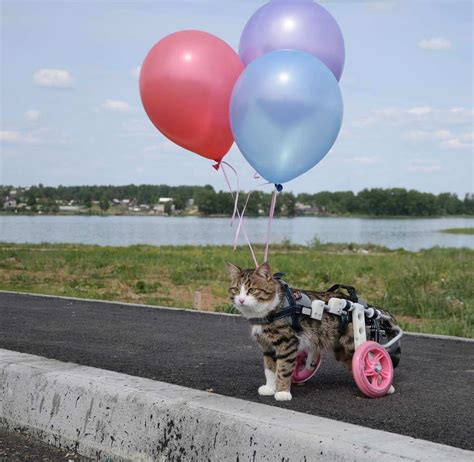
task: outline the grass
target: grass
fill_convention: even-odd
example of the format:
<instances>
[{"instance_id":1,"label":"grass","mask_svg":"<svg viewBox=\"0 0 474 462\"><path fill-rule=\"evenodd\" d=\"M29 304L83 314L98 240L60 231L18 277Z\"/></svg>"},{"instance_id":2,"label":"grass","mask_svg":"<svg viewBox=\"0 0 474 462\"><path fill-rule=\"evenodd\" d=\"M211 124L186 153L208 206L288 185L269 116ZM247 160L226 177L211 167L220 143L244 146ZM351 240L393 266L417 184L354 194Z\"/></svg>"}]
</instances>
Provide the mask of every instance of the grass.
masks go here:
<instances>
[{"instance_id":1,"label":"grass","mask_svg":"<svg viewBox=\"0 0 474 462\"><path fill-rule=\"evenodd\" d=\"M228 276L223 262L230 261L243 266L251 265L247 249L243 247L234 252L230 247L205 246L155 247L148 246L112 247L43 244L37 245L0 243L0 289L181 307L191 308L195 291L201 291L203 308L207 310L232 312L227 293ZM474 250L434 248L417 252L398 250L393 251L377 246L322 244L316 241L305 247L290 244L272 245L270 259L274 271L286 271L286 279L292 286L322 290L337 282L354 285L364 299L373 304L390 309L398 318L403 328L408 330L469 337L474 337ZM257 246L257 250L262 254L262 248Z\"/></svg>"},{"instance_id":2,"label":"grass","mask_svg":"<svg viewBox=\"0 0 474 462\"><path fill-rule=\"evenodd\" d=\"M449 228L441 230L440 232L452 234L464 234L473 235L474 233L474 228L472 227L468 227L470 228Z\"/></svg>"}]
</instances>

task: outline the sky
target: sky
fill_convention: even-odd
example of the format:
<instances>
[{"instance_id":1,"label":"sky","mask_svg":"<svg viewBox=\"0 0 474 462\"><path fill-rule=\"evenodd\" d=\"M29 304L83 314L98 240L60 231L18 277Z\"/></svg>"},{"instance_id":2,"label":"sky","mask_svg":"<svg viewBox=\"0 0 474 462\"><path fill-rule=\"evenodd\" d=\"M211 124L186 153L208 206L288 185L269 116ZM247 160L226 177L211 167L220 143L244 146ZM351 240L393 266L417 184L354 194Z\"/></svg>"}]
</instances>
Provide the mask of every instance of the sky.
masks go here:
<instances>
[{"instance_id":1,"label":"sky","mask_svg":"<svg viewBox=\"0 0 474 462\"><path fill-rule=\"evenodd\" d=\"M171 143L153 127L142 108L138 88L139 68L149 49L160 39L173 32L185 29L200 29L217 35L237 50L241 33L248 19L264 2L256 0L246 0L62 1L1 0L1 49L0 184L23 186L41 183L45 185L116 184L211 184L218 190L227 188L222 175L211 168L211 162ZM462 195L473 192L473 2L469 0L417 0L353 1L334 0L321 2L337 20L343 33L346 46L346 64L340 84L344 102L344 120L340 135L329 153L315 168L285 185L286 191L303 192L350 190L379 187L401 187L436 193L453 192ZM254 172L234 145L226 158L239 172L243 190L256 187Z\"/></svg>"}]
</instances>

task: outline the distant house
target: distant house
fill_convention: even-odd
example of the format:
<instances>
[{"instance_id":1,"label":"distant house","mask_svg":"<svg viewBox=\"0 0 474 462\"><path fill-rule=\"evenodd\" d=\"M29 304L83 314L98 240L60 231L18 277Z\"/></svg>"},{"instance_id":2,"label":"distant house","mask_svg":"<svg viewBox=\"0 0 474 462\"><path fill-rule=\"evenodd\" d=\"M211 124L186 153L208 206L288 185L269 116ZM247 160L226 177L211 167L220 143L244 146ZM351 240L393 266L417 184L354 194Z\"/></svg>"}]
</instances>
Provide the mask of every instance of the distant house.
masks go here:
<instances>
[{"instance_id":1,"label":"distant house","mask_svg":"<svg viewBox=\"0 0 474 462\"><path fill-rule=\"evenodd\" d=\"M153 211L155 214L162 215L165 213L165 204L155 204L153 208Z\"/></svg>"},{"instance_id":2,"label":"distant house","mask_svg":"<svg viewBox=\"0 0 474 462\"><path fill-rule=\"evenodd\" d=\"M122 202L118 199L114 198L112 201L114 205L118 205Z\"/></svg>"},{"instance_id":3,"label":"distant house","mask_svg":"<svg viewBox=\"0 0 474 462\"><path fill-rule=\"evenodd\" d=\"M3 205L4 209L15 209L17 206L17 201L15 197L7 196L4 200L4 201Z\"/></svg>"},{"instance_id":4,"label":"distant house","mask_svg":"<svg viewBox=\"0 0 474 462\"><path fill-rule=\"evenodd\" d=\"M295 210L297 214L304 215L318 215L322 213L323 209L320 207L316 205L312 205L300 203L301 202L296 202L295 205Z\"/></svg>"},{"instance_id":5,"label":"distant house","mask_svg":"<svg viewBox=\"0 0 474 462\"><path fill-rule=\"evenodd\" d=\"M175 210L175 204L173 204L173 198L164 197L160 197L158 202L159 203L154 205L153 210L156 214L165 214L168 209L172 214Z\"/></svg>"},{"instance_id":6,"label":"distant house","mask_svg":"<svg viewBox=\"0 0 474 462\"><path fill-rule=\"evenodd\" d=\"M299 212L303 213L311 209L311 205L307 204L299 203L301 202L296 202L295 205L295 210Z\"/></svg>"},{"instance_id":7,"label":"distant house","mask_svg":"<svg viewBox=\"0 0 474 462\"><path fill-rule=\"evenodd\" d=\"M59 206L59 211L62 212L76 212L78 211L83 207L71 205L67 205L65 206Z\"/></svg>"},{"instance_id":8,"label":"distant house","mask_svg":"<svg viewBox=\"0 0 474 462\"><path fill-rule=\"evenodd\" d=\"M16 196L17 194L17 190L10 190L9 195L12 196Z\"/></svg>"},{"instance_id":9,"label":"distant house","mask_svg":"<svg viewBox=\"0 0 474 462\"><path fill-rule=\"evenodd\" d=\"M325 209L326 208L315 205L313 206L311 206L311 208L307 210L307 213L314 214L323 214L325 213Z\"/></svg>"}]
</instances>

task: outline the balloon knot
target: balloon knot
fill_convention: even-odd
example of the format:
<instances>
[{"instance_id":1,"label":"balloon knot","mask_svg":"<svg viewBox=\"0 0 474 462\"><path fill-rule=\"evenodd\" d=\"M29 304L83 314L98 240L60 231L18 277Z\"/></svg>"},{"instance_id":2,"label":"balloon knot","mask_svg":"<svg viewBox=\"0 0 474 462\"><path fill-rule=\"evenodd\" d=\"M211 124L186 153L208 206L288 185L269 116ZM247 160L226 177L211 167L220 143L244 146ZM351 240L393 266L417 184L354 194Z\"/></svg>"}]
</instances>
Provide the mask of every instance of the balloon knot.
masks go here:
<instances>
[{"instance_id":1,"label":"balloon knot","mask_svg":"<svg viewBox=\"0 0 474 462\"><path fill-rule=\"evenodd\" d=\"M278 192L281 192L283 190L283 186L280 184L275 184L275 187Z\"/></svg>"},{"instance_id":2,"label":"balloon knot","mask_svg":"<svg viewBox=\"0 0 474 462\"><path fill-rule=\"evenodd\" d=\"M218 162L212 166L216 171L218 171L220 167L221 162L220 161L216 161Z\"/></svg>"}]
</instances>

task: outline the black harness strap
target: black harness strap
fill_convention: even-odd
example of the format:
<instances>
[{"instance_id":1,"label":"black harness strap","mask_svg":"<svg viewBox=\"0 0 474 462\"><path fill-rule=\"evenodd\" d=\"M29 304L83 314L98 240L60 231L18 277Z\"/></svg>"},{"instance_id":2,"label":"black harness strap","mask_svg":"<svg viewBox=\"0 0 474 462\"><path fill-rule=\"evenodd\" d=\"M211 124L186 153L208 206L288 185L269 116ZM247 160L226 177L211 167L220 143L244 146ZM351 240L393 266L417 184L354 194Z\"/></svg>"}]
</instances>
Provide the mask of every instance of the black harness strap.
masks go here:
<instances>
[{"instance_id":1,"label":"black harness strap","mask_svg":"<svg viewBox=\"0 0 474 462\"><path fill-rule=\"evenodd\" d=\"M259 325L269 324L277 320L289 317L293 318L294 317L302 314L304 308L309 309L301 305L294 305L283 309L276 312L270 313L268 316L259 318L251 318L247 320L252 324Z\"/></svg>"},{"instance_id":2,"label":"black harness strap","mask_svg":"<svg viewBox=\"0 0 474 462\"><path fill-rule=\"evenodd\" d=\"M350 301L356 303L358 302L358 298L357 294L356 289L352 286L341 284L336 284L332 286L325 292L336 292L336 290L341 289L345 289L348 293Z\"/></svg>"},{"instance_id":3,"label":"black harness strap","mask_svg":"<svg viewBox=\"0 0 474 462\"><path fill-rule=\"evenodd\" d=\"M281 280L283 273L277 273L273 276L279 280L282 286L288 306L280 310L271 313L264 317L247 319L252 325L263 325L270 324L275 321L281 319L286 318L294 331L299 333L302 329L301 324L301 317L311 315L311 308L296 303L293 293L287 284ZM327 292L334 292L340 288L346 289L352 302L357 302L358 300L356 291L354 287L340 284L336 284L330 288ZM340 317L339 331L341 335L345 333L348 324L350 320L349 314L344 310Z\"/></svg>"},{"instance_id":4,"label":"black harness strap","mask_svg":"<svg viewBox=\"0 0 474 462\"><path fill-rule=\"evenodd\" d=\"M303 306L297 304L294 298L293 293L287 284L283 282L283 287L285 292L285 296L287 300L288 304L288 308L283 311L289 311L288 315L290 316L290 324L294 331L298 332L302 330L300 319L300 315L302 311ZM290 308L290 310L287 309Z\"/></svg>"},{"instance_id":5,"label":"black harness strap","mask_svg":"<svg viewBox=\"0 0 474 462\"><path fill-rule=\"evenodd\" d=\"M285 318L289 318L289 324L296 333L302 330L301 323L301 314L311 315L311 309L306 306L297 304L293 295L293 293L287 284L283 282L281 282L288 305L288 306L278 311L271 313L265 317L248 319L251 324L258 325L263 325L272 323L274 321Z\"/></svg>"}]
</instances>

